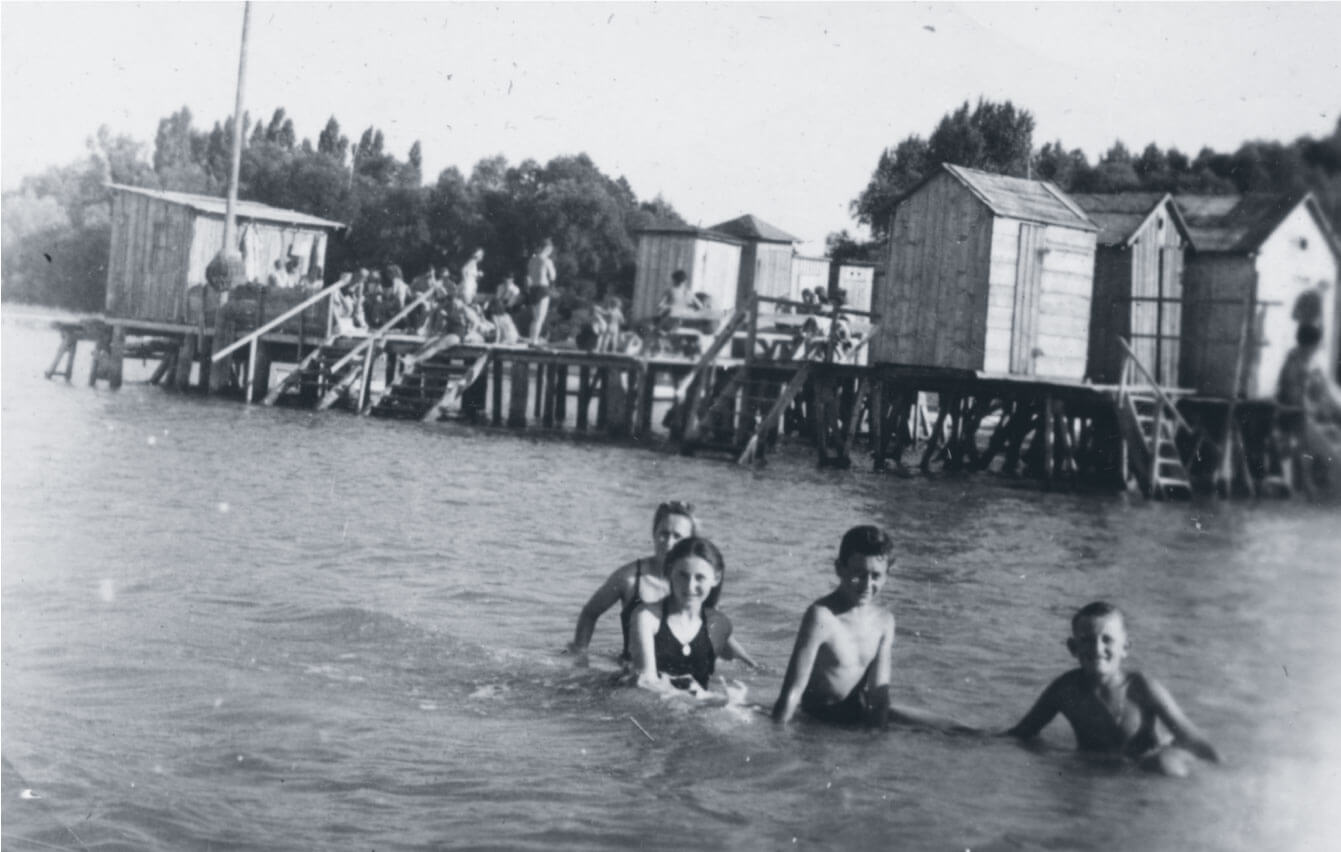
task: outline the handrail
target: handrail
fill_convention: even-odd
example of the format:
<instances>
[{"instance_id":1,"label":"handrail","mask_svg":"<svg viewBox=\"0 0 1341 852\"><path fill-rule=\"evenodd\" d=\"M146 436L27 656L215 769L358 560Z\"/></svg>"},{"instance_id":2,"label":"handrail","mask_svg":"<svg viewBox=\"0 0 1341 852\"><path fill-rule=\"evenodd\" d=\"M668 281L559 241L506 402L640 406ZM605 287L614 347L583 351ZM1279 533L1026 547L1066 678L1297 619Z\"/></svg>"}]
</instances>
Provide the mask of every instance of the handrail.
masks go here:
<instances>
[{"instance_id":1,"label":"handrail","mask_svg":"<svg viewBox=\"0 0 1341 852\"><path fill-rule=\"evenodd\" d=\"M784 298L761 295L756 294L755 298L761 302L799 307L816 308L832 308L832 302L821 306L814 303L806 303ZM837 312L868 317L874 320L880 319L880 314L870 311L865 311L853 308L849 308L844 305L837 308ZM814 315L824 315L823 310L814 311Z\"/></svg>"},{"instance_id":2,"label":"handrail","mask_svg":"<svg viewBox=\"0 0 1341 852\"><path fill-rule=\"evenodd\" d=\"M286 311L257 329L240 338L212 355L211 361L216 362L289 319L324 298L328 298L338 291L347 282L337 282Z\"/></svg>"},{"instance_id":3,"label":"handrail","mask_svg":"<svg viewBox=\"0 0 1341 852\"><path fill-rule=\"evenodd\" d=\"M744 312L737 310L731 318L718 332L713 342L684 378L675 386L673 395L676 401L681 400L689 388L699 376L708 363L714 360L729 341L733 339L736 332L746 316Z\"/></svg>"},{"instance_id":4,"label":"handrail","mask_svg":"<svg viewBox=\"0 0 1341 852\"><path fill-rule=\"evenodd\" d=\"M343 357L327 369L333 373L338 371L367 347L389 334L392 326L426 302L433 296L432 290L423 293L403 308L390 319L368 334L366 338L353 348Z\"/></svg>"},{"instance_id":5,"label":"handrail","mask_svg":"<svg viewBox=\"0 0 1341 852\"><path fill-rule=\"evenodd\" d=\"M1163 390L1131 348L1125 338L1119 336L1118 339L1126 352L1128 358L1135 366L1155 393L1158 399L1171 410L1181 427L1190 433L1194 431L1178 410L1176 406Z\"/></svg>"}]
</instances>

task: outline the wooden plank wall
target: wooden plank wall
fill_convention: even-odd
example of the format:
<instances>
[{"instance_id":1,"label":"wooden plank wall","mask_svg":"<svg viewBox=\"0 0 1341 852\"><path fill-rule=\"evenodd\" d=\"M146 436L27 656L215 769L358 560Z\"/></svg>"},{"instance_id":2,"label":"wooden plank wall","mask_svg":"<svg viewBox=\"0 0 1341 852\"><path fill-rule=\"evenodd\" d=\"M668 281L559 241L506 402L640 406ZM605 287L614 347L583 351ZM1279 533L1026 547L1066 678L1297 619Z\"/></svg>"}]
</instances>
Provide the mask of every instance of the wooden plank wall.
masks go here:
<instances>
[{"instance_id":1,"label":"wooden plank wall","mask_svg":"<svg viewBox=\"0 0 1341 852\"><path fill-rule=\"evenodd\" d=\"M189 211L177 205L131 193L114 193L112 242L109 248L109 276L106 309L109 316L160 322L180 321L180 298L191 226Z\"/></svg>"},{"instance_id":2,"label":"wooden plank wall","mask_svg":"<svg viewBox=\"0 0 1341 852\"><path fill-rule=\"evenodd\" d=\"M1012 327L1009 372L1014 374L1035 375L1036 356L1041 351L1039 339L1039 318L1045 253L1047 246L1044 226L1032 223L1020 222L1018 229L1017 263L1012 310Z\"/></svg>"},{"instance_id":3,"label":"wooden plank wall","mask_svg":"<svg viewBox=\"0 0 1341 852\"><path fill-rule=\"evenodd\" d=\"M633 296L630 314L630 319L644 319L655 315L659 301L671 283L671 274L677 269L682 269L689 274L693 275L695 262L695 239L692 235L666 234L640 234Z\"/></svg>"},{"instance_id":4,"label":"wooden plank wall","mask_svg":"<svg viewBox=\"0 0 1341 852\"><path fill-rule=\"evenodd\" d=\"M797 301L801 299L800 293L803 289L812 291L818 287L828 292L830 284L831 264L829 258L797 256L792 257L790 287L784 297Z\"/></svg>"},{"instance_id":5,"label":"wooden plank wall","mask_svg":"<svg viewBox=\"0 0 1341 852\"><path fill-rule=\"evenodd\" d=\"M1043 255L1042 273L1038 310L1036 346L1043 351L1034 361L1034 375L1080 380L1084 378L1088 348L1096 237L1094 232L1049 225L1044 227L1044 244L1047 250Z\"/></svg>"},{"instance_id":6,"label":"wooden plank wall","mask_svg":"<svg viewBox=\"0 0 1341 852\"><path fill-rule=\"evenodd\" d=\"M1097 246L1095 255L1094 294L1091 305L1090 337L1087 364L1087 375L1092 381L1100 383L1115 383L1119 381L1123 354L1117 338L1130 336L1130 301L1132 281L1132 253L1130 249L1120 246Z\"/></svg>"},{"instance_id":7,"label":"wooden plank wall","mask_svg":"<svg viewBox=\"0 0 1341 852\"><path fill-rule=\"evenodd\" d=\"M1245 300L1250 298L1255 286L1256 275L1251 259L1241 255L1194 253L1186 257L1183 279L1183 331L1179 384L1210 396L1229 397L1234 395L1234 375L1240 337L1245 311Z\"/></svg>"},{"instance_id":8,"label":"wooden plank wall","mask_svg":"<svg viewBox=\"0 0 1341 852\"><path fill-rule=\"evenodd\" d=\"M874 269L866 266L841 266L838 270L836 287L846 292L848 307L857 310L868 311L872 310ZM796 292L799 299L799 287Z\"/></svg>"},{"instance_id":9,"label":"wooden plank wall","mask_svg":"<svg viewBox=\"0 0 1341 852\"><path fill-rule=\"evenodd\" d=\"M711 240L698 239L693 244L694 255L692 267L685 267L691 276L691 286L694 293L709 293L715 310L733 310L737 305L738 279L742 246ZM664 281L669 285L669 271Z\"/></svg>"},{"instance_id":10,"label":"wooden plank wall","mask_svg":"<svg viewBox=\"0 0 1341 852\"><path fill-rule=\"evenodd\" d=\"M953 177L942 173L928 182L897 209L892 230L886 287L876 294L874 310L883 315L885 332L872 341L872 361L969 369L982 369L986 323L988 263L993 243L992 214Z\"/></svg>"},{"instance_id":11,"label":"wooden plank wall","mask_svg":"<svg viewBox=\"0 0 1341 852\"><path fill-rule=\"evenodd\" d=\"M744 304L755 290L755 281L759 272L760 262L759 252L760 244L752 242L746 242L741 248L736 285L736 291L733 297L736 303Z\"/></svg>"},{"instance_id":12,"label":"wooden plank wall","mask_svg":"<svg viewBox=\"0 0 1341 852\"><path fill-rule=\"evenodd\" d=\"M1020 222L1013 219L999 218L994 220L990 247L986 319L984 347L983 369L990 372L1009 373L1011 369L1011 348L1014 328L1015 288L1018 271Z\"/></svg>"},{"instance_id":13,"label":"wooden plank wall","mask_svg":"<svg viewBox=\"0 0 1341 852\"><path fill-rule=\"evenodd\" d=\"M758 243L756 249L753 292L761 295L782 298L790 297L792 282L793 249L792 244L767 243ZM827 282L827 266L826 277L820 281L821 285Z\"/></svg>"}]
</instances>

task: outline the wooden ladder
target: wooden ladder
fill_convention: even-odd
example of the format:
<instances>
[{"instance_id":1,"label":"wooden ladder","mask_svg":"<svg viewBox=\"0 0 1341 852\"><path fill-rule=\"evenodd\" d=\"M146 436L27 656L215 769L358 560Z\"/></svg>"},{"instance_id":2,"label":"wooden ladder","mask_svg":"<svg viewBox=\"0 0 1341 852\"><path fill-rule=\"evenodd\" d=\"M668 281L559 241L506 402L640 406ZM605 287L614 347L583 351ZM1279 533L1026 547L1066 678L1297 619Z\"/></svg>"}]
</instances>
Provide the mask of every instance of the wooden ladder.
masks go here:
<instances>
[{"instance_id":1,"label":"wooden ladder","mask_svg":"<svg viewBox=\"0 0 1341 852\"><path fill-rule=\"evenodd\" d=\"M1118 396L1118 414L1126 461L1124 476L1133 476L1147 497L1163 499L1176 495L1190 497L1192 493L1190 477L1175 442L1181 430L1191 434L1192 430L1167 394L1152 377L1125 340L1119 338L1126 352Z\"/></svg>"},{"instance_id":2,"label":"wooden ladder","mask_svg":"<svg viewBox=\"0 0 1341 852\"><path fill-rule=\"evenodd\" d=\"M743 465L752 463L758 455L760 441L770 430L776 426L782 415L804 387L813 366L814 361L804 361L796 371L780 393L773 401L771 408L755 427L736 462Z\"/></svg>"}]
</instances>

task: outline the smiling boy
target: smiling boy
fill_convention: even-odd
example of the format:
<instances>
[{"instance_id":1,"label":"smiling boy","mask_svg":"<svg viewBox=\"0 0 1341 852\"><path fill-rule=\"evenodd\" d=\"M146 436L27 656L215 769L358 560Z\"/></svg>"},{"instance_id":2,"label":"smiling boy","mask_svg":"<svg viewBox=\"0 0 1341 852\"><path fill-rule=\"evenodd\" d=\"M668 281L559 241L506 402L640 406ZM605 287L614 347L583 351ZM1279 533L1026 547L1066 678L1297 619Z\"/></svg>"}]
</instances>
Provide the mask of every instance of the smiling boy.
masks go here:
<instances>
[{"instance_id":1,"label":"smiling boy","mask_svg":"<svg viewBox=\"0 0 1341 852\"><path fill-rule=\"evenodd\" d=\"M837 589L816 601L806 610L773 714L774 721L787 723L799 708L816 719L843 724L863 723L882 727L888 719L891 654L895 633L894 615L876 602L891 565L892 542L884 532L873 526L860 526L850 529L842 539L835 566L840 582Z\"/></svg>"},{"instance_id":2,"label":"smiling boy","mask_svg":"<svg viewBox=\"0 0 1341 852\"><path fill-rule=\"evenodd\" d=\"M1185 716L1169 692L1157 681L1138 672L1123 669L1129 646L1124 615L1115 605L1095 601L1076 612L1072 619L1072 635L1067 641L1067 648L1081 665L1052 681L1023 719L1005 734L1026 740L1033 738L1060 712L1073 727L1078 750L1124 754L1143 767L1176 776L1187 774L1186 750L1206 760L1219 763L1219 755L1198 729ZM1172 742L1160 732L1160 723L1172 736Z\"/></svg>"}]
</instances>

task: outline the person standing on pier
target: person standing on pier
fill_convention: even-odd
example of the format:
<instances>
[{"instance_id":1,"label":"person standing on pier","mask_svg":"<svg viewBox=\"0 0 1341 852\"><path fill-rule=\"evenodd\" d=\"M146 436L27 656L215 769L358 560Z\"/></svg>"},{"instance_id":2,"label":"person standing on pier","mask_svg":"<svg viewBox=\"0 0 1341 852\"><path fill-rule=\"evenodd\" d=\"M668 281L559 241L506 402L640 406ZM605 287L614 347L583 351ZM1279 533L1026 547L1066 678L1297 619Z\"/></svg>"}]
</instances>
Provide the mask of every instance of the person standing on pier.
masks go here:
<instances>
[{"instance_id":1,"label":"person standing on pier","mask_svg":"<svg viewBox=\"0 0 1341 852\"><path fill-rule=\"evenodd\" d=\"M538 346L548 312L552 290L556 277L556 270L551 256L554 248L552 238L546 238L532 255L528 263L527 285L529 299L532 305L532 318L530 332L530 343Z\"/></svg>"},{"instance_id":2,"label":"person standing on pier","mask_svg":"<svg viewBox=\"0 0 1341 852\"><path fill-rule=\"evenodd\" d=\"M479 264L484 258L485 252L482 247L477 247L461 269L460 298L468 305L474 305L478 291L478 282L481 275Z\"/></svg>"}]
</instances>

